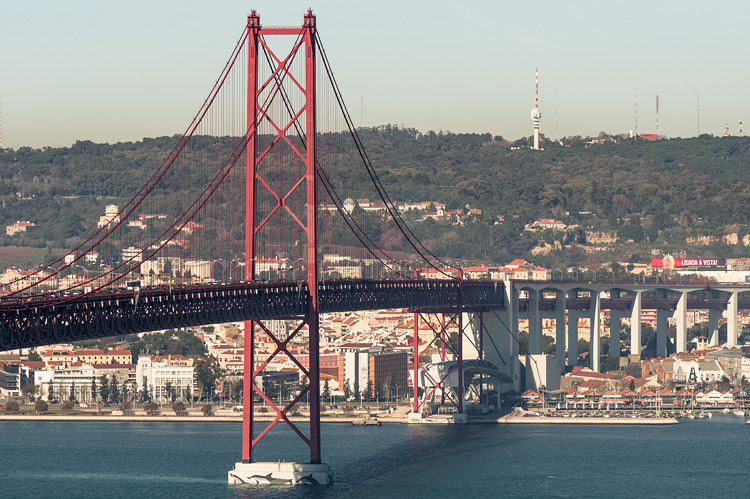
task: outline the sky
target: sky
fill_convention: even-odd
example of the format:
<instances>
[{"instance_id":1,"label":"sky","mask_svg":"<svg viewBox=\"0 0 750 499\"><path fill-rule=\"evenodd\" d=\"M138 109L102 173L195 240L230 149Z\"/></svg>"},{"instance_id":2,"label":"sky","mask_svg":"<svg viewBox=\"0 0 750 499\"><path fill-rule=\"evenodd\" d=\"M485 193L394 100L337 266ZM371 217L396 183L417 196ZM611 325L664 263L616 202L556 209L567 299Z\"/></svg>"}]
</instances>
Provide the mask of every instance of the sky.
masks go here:
<instances>
[{"instance_id":1,"label":"sky","mask_svg":"<svg viewBox=\"0 0 750 499\"><path fill-rule=\"evenodd\" d=\"M260 14L262 26L299 26L308 7L314 8L321 40L357 126L401 125L425 132L488 133L512 140L532 135L530 111L534 105L534 72L539 67L541 132L549 138L628 132L635 129L635 98L638 94L638 133L656 132L656 98L659 94L659 135L688 138L699 133L723 134L726 122L732 135L738 134L738 122L746 118L750 128L750 101L745 89L750 79L746 31L750 2L727 0L719 3L663 0L616 2L588 1L504 1L382 0L375 2L320 0L178 1L131 0L127 2L37 0L0 2L0 121L3 147L65 147L79 140L114 143L182 133L210 90L254 8Z\"/></svg>"}]
</instances>

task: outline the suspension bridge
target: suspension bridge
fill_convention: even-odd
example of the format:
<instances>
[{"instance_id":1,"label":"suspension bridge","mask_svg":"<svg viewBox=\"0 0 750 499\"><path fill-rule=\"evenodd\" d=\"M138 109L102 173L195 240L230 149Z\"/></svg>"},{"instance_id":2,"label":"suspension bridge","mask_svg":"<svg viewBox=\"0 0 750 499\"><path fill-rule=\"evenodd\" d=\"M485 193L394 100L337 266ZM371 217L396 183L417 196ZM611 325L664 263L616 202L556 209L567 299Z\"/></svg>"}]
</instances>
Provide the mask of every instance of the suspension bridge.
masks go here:
<instances>
[{"instance_id":1,"label":"suspension bridge","mask_svg":"<svg viewBox=\"0 0 750 499\"><path fill-rule=\"evenodd\" d=\"M640 309L658 309L657 352L666 355L666 319L673 316L677 322L677 351L685 350L686 309L698 307L711 310L712 343L718 342L718 317L728 315L728 344L737 344L737 309L750 307L740 294L750 290L747 286L716 288L691 284L628 285L620 283L516 282L465 279L461 270L440 259L409 227L394 200L389 197L353 125L323 46L314 13L307 11L300 27L262 27L259 15L253 11L206 99L166 157L142 178L142 186L120 205L110 205L95 230L59 259L5 284L0 297L0 351L141 332L232 322L245 322L242 458L228 474L229 483L331 483L332 471L321 459L319 321L320 313L401 308L413 312L413 414L419 414L436 394L463 415L464 393L471 388L473 376L488 376L519 389L518 318L529 319L529 354L541 354L543 317L552 317L556 324L556 359L561 368L577 363L577 320L565 320L591 315L591 368L599 370L599 317L601 309L610 309L612 343L619 352L619 319L631 315L631 353L640 355ZM256 382L273 358L287 355L307 383L285 407L275 403ZM278 424L293 431L309 451L309 459L279 457L278 462L256 462L254 453L261 442L274 441L268 432ZM417 337L427 328L441 361L421 367ZM261 400L273 410L273 420L259 431L253 406ZM309 399L309 418L304 427L289 419L299 401ZM255 344L260 336L276 345L266 360L255 362ZM295 324L288 336L276 337L269 322L281 319ZM303 344L307 362L301 361L291 343ZM440 279L421 279L415 267L421 267ZM704 292L709 298L688 298L689 293Z\"/></svg>"},{"instance_id":2,"label":"suspension bridge","mask_svg":"<svg viewBox=\"0 0 750 499\"><path fill-rule=\"evenodd\" d=\"M318 33L315 15L309 10L299 27L264 27L254 10L215 83L191 122L169 153L143 180L141 188L120 205L109 206L97 229L61 258L5 285L0 303L0 349L7 350L139 332L230 322L245 321L242 459L228 475L231 483L330 483L333 475L321 455L320 418L319 314L326 312L404 308L414 311L416 333L420 321L433 324L426 315L441 315L434 342L441 344L443 359L452 354L459 364L447 371L461 370L462 337L448 338L447 327L463 328L462 315L503 309L507 300L502 282L466 281L441 269L450 268L416 237L385 190L354 127ZM308 383L287 406L279 407L255 383L272 358L287 354ZM286 424L309 447L309 461L258 463L253 457L257 445L277 423ZM258 432L254 415L255 401L265 401L276 414L272 422ZM309 425L304 431L288 417L302 398L309 398ZM276 349L264 363L253 360L257 335L272 339ZM292 334L277 339L266 321L278 319L296 322ZM437 270L441 279L420 279L406 260ZM310 362L303 366L288 345L303 340ZM330 254L337 261L358 262L324 273L322 265ZM274 262L294 262L293 280L284 279ZM351 198L372 200L372 210L353 210ZM420 362L415 339L415 380ZM414 384L414 411L421 407ZM463 397L453 397L460 413ZM445 379L434 379L433 393Z\"/></svg>"}]
</instances>

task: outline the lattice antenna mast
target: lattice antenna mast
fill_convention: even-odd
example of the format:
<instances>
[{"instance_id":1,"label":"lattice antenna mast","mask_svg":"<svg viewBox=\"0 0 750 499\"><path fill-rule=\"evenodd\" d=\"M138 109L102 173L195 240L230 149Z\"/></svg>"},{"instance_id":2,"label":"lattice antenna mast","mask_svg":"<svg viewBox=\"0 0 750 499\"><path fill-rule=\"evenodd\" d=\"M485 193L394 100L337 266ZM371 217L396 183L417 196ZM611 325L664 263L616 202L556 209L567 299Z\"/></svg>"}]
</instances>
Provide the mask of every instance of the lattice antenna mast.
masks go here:
<instances>
[{"instance_id":1,"label":"lattice antenna mast","mask_svg":"<svg viewBox=\"0 0 750 499\"><path fill-rule=\"evenodd\" d=\"M698 136L700 136L700 95L701 94L697 93L697 128Z\"/></svg>"},{"instance_id":2,"label":"lattice antenna mast","mask_svg":"<svg viewBox=\"0 0 750 499\"><path fill-rule=\"evenodd\" d=\"M636 92L635 97L635 135L637 138L638 134L638 95Z\"/></svg>"},{"instance_id":3,"label":"lattice antenna mast","mask_svg":"<svg viewBox=\"0 0 750 499\"><path fill-rule=\"evenodd\" d=\"M659 129L659 96L657 93L656 98L656 135L658 139Z\"/></svg>"}]
</instances>

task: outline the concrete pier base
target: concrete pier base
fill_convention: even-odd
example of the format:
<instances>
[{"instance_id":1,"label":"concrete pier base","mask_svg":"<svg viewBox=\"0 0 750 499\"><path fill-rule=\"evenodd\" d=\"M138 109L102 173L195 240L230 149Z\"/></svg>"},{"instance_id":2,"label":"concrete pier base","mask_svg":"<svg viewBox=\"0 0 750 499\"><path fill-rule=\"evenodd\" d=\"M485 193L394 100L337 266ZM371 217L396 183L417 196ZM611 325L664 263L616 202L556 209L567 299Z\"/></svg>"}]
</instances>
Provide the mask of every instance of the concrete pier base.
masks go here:
<instances>
[{"instance_id":1,"label":"concrete pier base","mask_svg":"<svg viewBox=\"0 0 750 499\"><path fill-rule=\"evenodd\" d=\"M422 413L416 412L410 412L407 417L408 417L408 423L421 423L422 421Z\"/></svg>"},{"instance_id":2,"label":"concrete pier base","mask_svg":"<svg viewBox=\"0 0 750 499\"><path fill-rule=\"evenodd\" d=\"M453 422L457 424L463 424L467 423L467 414L465 413L454 413L453 416Z\"/></svg>"},{"instance_id":3,"label":"concrete pier base","mask_svg":"<svg viewBox=\"0 0 750 499\"><path fill-rule=\"evenodd\" d=\"M233 470L228 471L228 484L278 485L330 485L333 480L332 471L327 464L317 464L282 462L267 462L247 463L237 462Z\"/></svg>"}]
</instances>

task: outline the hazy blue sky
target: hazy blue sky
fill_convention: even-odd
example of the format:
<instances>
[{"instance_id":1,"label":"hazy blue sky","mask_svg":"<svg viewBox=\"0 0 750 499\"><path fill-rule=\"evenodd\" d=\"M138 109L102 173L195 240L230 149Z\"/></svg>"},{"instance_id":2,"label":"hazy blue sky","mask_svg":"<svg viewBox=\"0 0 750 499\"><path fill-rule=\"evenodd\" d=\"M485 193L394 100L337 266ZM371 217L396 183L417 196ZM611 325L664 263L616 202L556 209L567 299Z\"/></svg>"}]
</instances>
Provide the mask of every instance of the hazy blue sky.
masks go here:
<instances>
[{"instance_id":1,"label":"hazy blue sky","mask_svg":"<svg viewBox=\"0 0 750 499\"><path fill-rule=\"evenodd\" d=\"M738 121L746 118L750 134L750 105L747 92L749 67L747 45L749 2L645 1L470 1L466 2L389 0L375 2L290 0L153 1L131 0L127 2L36 0L27 2L7 0L0 3L0 101L2 105L2 146L66 146L77 140L115 142L182 133L212 85L245 24L250 9L257 9L264 25L299 25L308 6L316 12L322 40L352 114L359 125L360 100L364 101L363 125L400 124L423 131L486 132L512 139L532 134L530 111L534 102L534 69L539 66L542 131L547 137L626 132L634 128L634 95L639 94L639 133L655 132L655 94L660 94L660 133L672 137L698 134L696 95L700 93L700 132L720 135L728 121L732 135L737 133Z\"/></svg>"}]
</instances>

